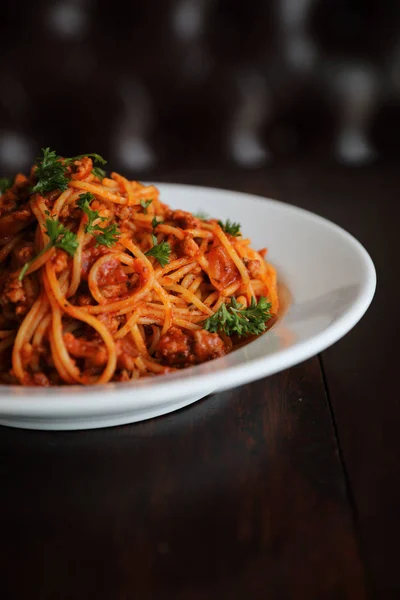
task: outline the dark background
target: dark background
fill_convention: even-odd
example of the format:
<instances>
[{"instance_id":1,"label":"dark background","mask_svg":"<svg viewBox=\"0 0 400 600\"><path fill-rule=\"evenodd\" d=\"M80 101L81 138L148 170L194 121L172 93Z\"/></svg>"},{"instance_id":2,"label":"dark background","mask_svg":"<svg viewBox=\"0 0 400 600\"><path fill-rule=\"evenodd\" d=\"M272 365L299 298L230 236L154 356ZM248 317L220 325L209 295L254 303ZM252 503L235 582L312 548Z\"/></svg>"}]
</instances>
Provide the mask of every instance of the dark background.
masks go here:
<instances>
[{"instance_id":1,"label":"dark background","mask_svg":"<svg viewBox=\"0 0 400 600\"><path fill-rule=\"evenodd\" d=\"M133 176L162 174L171 169L211 167L266 169L270 166L303 161L364 165L376 161L391 161L400 155L400 3L395 0L230 0L72 0L46 1L2 0L2 49L0 60L0 171L9 176L17 169L27 169L41 147L49 145L65 156L95 151L108 157L111 169L121 170Z\"/></svg>"}]
</instances>

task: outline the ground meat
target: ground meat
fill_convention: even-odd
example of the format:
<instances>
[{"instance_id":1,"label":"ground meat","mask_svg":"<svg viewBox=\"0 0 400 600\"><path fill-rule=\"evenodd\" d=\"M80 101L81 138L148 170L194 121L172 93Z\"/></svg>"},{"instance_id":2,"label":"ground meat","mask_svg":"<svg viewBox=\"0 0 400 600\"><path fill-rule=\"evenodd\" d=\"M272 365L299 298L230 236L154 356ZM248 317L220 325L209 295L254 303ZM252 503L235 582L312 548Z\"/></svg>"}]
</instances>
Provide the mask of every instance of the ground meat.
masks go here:
<instances>
[{"instance_id":1,"label":"ground meat","mask_svg":"<svg viewBox=\"0 0 400 600\"><path fill-rule=\"evenodd\" d=\"M225 250L222 246L217 246L205 255L209 265L208 274L213 284L218 289L224 289L236 281L240 276L239 272L236 266Z\"/></svg>"},{"instance_id":2,"label":"ground meat","mask_svg":"<svg viewBox=\"0 0 400 600\"><path fill-rule=\"evenodd\" d=\"M4 283L3 291L0 297L0 303L3 309L3 315L12 320L19 320L28 312L35 300L38 292L37 286L30 285L29 282L22 281L18 281L19 271L10 274L8 273Z\"/></svg>"},{"instance_id":3,"label":"ground meat","mask_svg":"<svg viewBox=\"0 0 400 600\"><path fill-rule=\"evenodd\" d=\"M102 265L99 275L99 283L102 293L105 298L117 298L126 297L128 293L128 289L127 285L128 281L128 277L125 273L120 263L111 257L109 261Z\"/></svg>"},{"instance_id":4,"label":"ground meat","mask_svg":"<svg viewBox=\"0 0 400 600\"><path fill-rule=\"evenodd\" d=\"M116 333L120 326L123 321L125 321L125 315L117 316L116 317L115 313L106 312L101 314L97 315L98 320L102 322L112 334Z\"/></svg>"},{"instance_id":5,"label":"ground meat","mask_svg":"<svg viewBox=\"0 0 400 600\"><path fill-rule=\"evenodd\" d=\"M106 286L101 288L102 295L105 299L109 300L122 299L126 298L128 294L127 291L127 287L122 285L112 285Z\"/></svg>"},{"instance_id":6,"label":"ground meat","mask_svg":"<svg viewBox=\"0 0 400 600\"><path fill-rule=\"evenodd\" d=\"M128 278L122 268L121 264L115 259L111 255L110 260L102 265L100 272L100 278L102 286L106 286L117 285L126 282Z\"/></svg>"},{"instance_id":7,"label":"ground meat","mask_svg":"<svg viewBox=\"0 0 400 600\"><path fill-rule=\"evenodd\" d=\"M173 325L166 333L162 335L159 341L157 349L159 356L172 366L179 366L183 367L194 363L194 357L192 351L192 345L193 339L191 335L180 328Z\"/></svg>"},{"instance_id":8,"label":"ground meat","mask_svg":"<svg viewBox=\"0 0 400 600\"><path fill-rule=\"evenodd\" d=\"M82 280L87 280L88 274L95 261L99 258L105 254L110 253L110 249L105 245L100 245L96 246L94 241L93 244L94 245L85 247L82 253L82 267L81 276Z\"/></svg>"},{"instance_id":9,"label":"ground meat","mask_svg":"<svg viewBox=\"0 0 400 600\"><path fill-rule=\"evenodd\" d=\"M193 239L192 237L187 236L179 243L180 254L183 256L193 257L198 253L199 249L198 245L196 243Z\"/></svg>"},{"instance_id":10,"label":"ground meat","mask_svg":"<svg viewBox=\"0 0 400 600\"><path fill-rule=\"evenodd\" d=\"M115 205L115 215L118 217L122 220L129 220L131 219L133 214L138 211L138 208L135 206Z\"/></svg>"},{"instance_id":11,"label":"ground meat","mask_svg":"<svg viewBox=\"0 0 400 600\"><path fill-rule=\"evenodd\" d=\"M68 264L68 257L67 253L63 250L59 249L57 249L55 254L53 258L53 262L55 273L59 273L63 271L67 268Z\"/></svg>"},{"instance_id":12,"label":"ground meat","mask_svg":"<svg viewBox=\"0 0 400 600\"><path fill-rule=\"evenodd\" d=\"M19 273L12 273L6 281L3 296L4 303L8 302L15 303L23 303L27 302L27 296L23 284L23 282L18 279Z\"/></svg>"},{"instance_id":13,"label":"ground meat","mask_svg":"<svg viewBox=\"0 0 400 600\"><path fill-rule=\"evenodd\" d=\"M194 364L198 364L225 355L227 351L225 344L218 334L208 332L204 330L198 330L194 332L184 331L180 327L172 326L165 334L161 336L157 349L158 356L171 366L180 367L186 367Z\"/></svg>"},{"instance_id":14,"label":"ground meat","mask_svg":"<svg viewBox=\"0 0 400 600\"><path fill-rule=\"evenodd\" d=\"M89 369L97 369L105 366L107 362L107 351L104 344L96 340L90 341L81 338L77 338L71 333L65 333L64 339L68 352L75 358L85 358L85 370ZM125 338L116 342L117 370L122 369L132 372L134 365L134 360L139 354L133 342L129 338Z\"/></svg>"},{"instance_id":15,"label":"ground meat","mask_svg":"<svg viewBox=\"0 0 400 600\"><path fill-rule=\"evenodd\" d=\"M198 219L192 214L188 212L181 210L172 211L171 217L173 221L175 221L178 226L183 229L193 229L198 228L200 224ZM169 221L169 215L168 218Z\"/></svg>"},{"instance_id":16,"label":"ground meat","mask_svg":"<svg viewBox=\"0 0 400 600\"><path fill-rule=\"evenodd\" d=\"M257 259L253 259L255 260L248 260L246 264L247 269L251 278L256 278L260 275L261 269L261 262Z\"/></svg>"},{"instance_id":17,"label":"ground meat","mask_svg":"<svg viewBox=\"0 0 400 600\"><path fill-rule=\"evenodd\" d=\"M201 363L226 355L226 348L224 342L217 333L211 333L205 330L198 330L194 332L194 338L193 351L196 358L196 362Z\"/></svg>"},{"instance_id":18,"label":"ground meat","mask_svg":"<svg viewBox=\"0 0 400 600\"><path fill-rule=\"evenodd\" d=\"M33 303L35 298L33 291L34 290L33 286L28 285L25 287L23 282L19 282L18 277L19 271L11 272L5 270L0 275L0 309L5 322L10 321L19 321L22 316L26 314Z\"/></svg>"},{"instance_id":19,"label":"ground meat","mask_svg":"<svg viewBox=\"0 0 400 600\"><path fill-rule=\"evenodd\" d=\"M87 294L81 294L76 297L76 304L79 306L88 306L93 304L93 299L91 295Z\"/></svg>"},{"instance_id":20,"label":"ground meat","mask_svg":"<svg viewBox=\"0 0 400 600\"><path fill-rule=\"evenodd\" d=\"M22 246L16 247L14 253L18 266L21 267L34 258L36 254L33 242L27 242Z\"/></svg>"},{"instance_id":21,"label":"ground meat","mask_svg":"<svg viewBox=\"0 0 400 600\"><path fill-rule=\"evenodd\" d=\"M78 207L73 204L65 204L62 208L60 215L64 220L66 219L70 219L75 220L79 222L82 216L82 210Z\"/></svg>"},{"instance_id":22,"label":"ground meat","mask_svg":"<svg viewBox=\"0 0 400 600\"><path fill-rule=\"evenodd\" d=\"M33 374L33 381L34 385L44 387L48 387L51 385L49 380L47 376L43 373L42 372L38 372Z\"/></svg>"},{"instance_id":23,"label":"ground meat","mask_svg":"<svg viewBox=\"0 0 400 600\"><path fill-rule=\"evenodd\" d=\"M71 333L65 333L63 337L67 349L70 354L76 358L83 358L88 359L93 366L98 367L104 366L107 362L107 351L104 345L97 342L99 341L88 341L81 338L77 338Z\"/></svg>"}]
</instances>

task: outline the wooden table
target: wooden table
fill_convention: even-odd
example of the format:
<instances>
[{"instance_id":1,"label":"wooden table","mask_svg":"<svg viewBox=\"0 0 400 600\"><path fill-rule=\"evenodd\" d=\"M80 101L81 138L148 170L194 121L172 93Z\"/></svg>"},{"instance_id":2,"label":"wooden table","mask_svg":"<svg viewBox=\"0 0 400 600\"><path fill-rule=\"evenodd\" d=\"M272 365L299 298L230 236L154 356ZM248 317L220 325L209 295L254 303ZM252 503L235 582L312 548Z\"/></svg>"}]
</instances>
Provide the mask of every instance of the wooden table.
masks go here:
<instances>
[{"instance_id":1,"label":"wooden table","mask_svg":"<svg viewBox=\"0 0 400 600\"><path fill-rule=\"evenodd\" d=\"M289 166L251 173L234 173L226 170L158 173L158 179L224 187L280 198L331 218L354 234L368 249L377 267L379 284L375 300L361 323L341 341L321 355L275 376L207 398L175 414L134 425L87 432L34 432L0 428L0 510L1 562L0 597L5 600L20 599L172 600L357 599L376 597L388 600L400 598L399 557L400 520L399 447L400 396L396 379L399 366L398 335L400 208L400 177L398 168L389 166L349 171L341 167Z\"/></svg>"}]
</instances>

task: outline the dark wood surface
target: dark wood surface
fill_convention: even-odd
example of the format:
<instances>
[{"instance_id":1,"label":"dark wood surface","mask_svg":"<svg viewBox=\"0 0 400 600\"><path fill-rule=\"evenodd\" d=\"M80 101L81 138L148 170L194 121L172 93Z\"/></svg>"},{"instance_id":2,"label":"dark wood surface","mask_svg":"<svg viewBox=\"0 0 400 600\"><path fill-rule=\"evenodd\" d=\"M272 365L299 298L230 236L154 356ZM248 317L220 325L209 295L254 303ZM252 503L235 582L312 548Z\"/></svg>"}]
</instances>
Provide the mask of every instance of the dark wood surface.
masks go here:
<instances>
[{"instance_id":1,"label":"dark wood surface","mask_svg":"<svg viewBox=\"0 0 400 600\"><path fill-rule=\"evenodd\" d=\"M88 432L34 432L0 428L0 597L7 599L191 600L204 599L332 599L399 598L397 541L400 537L399 432L400 409L396 367L398 363L396 310L399 296L397 233L399 226L399 172L394 166L353 171L331 166L317 169L306 165L248 173L231 173L217 170L157 173L157 179L218 186L276 197L318 212L345 227L365 244L377 266L379 282L377 295L365 318L352 332L322 355L272 377L225 393L212 395L177 413L139 424Z\"/></svg>"}]
</instances>

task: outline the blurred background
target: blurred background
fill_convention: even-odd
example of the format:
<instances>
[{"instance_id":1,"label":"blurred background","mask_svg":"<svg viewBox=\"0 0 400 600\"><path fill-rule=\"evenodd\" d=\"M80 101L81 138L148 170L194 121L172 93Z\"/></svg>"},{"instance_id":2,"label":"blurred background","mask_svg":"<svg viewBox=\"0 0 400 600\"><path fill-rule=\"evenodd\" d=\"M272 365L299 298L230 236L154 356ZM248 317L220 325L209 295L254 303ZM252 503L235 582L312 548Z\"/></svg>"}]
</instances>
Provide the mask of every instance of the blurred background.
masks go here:
<instances>
[{"instance_id":1,"label":"blurred background","mask_svg":"<svg viewBox=\"0 0 400 600\"><path fill-rule=\"evenodd\" d=\"M2 0L2 49L0 60L0 173L6 176L28 168L42 146L51 146L64 156L96 151L108 158L109 166L137 178L155 176L177 169L217 169L267 170L271 166L302 163L359 166L396 160L400 153L400 2L393 0L106 0Z\"/></svg>"}]
</instances>

